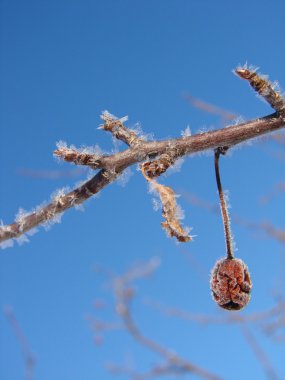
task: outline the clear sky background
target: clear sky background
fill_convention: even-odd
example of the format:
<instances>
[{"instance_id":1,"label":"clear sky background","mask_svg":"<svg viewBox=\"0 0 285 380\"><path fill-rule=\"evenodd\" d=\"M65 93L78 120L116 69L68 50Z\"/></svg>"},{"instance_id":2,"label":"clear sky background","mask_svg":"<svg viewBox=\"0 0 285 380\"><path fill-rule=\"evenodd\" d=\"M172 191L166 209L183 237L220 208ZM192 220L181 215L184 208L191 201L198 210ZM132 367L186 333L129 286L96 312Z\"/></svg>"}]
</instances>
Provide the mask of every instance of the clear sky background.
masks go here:
<instances>
[{"instance_id":1,"label":"clear sky background","mask_svg":"<svg viewBox=\"0 0 285 380\"><path fill-rule=\"evenodd\" d=\"M88 176L87 171L79 174L74 166L57 162L52 155L56 142L62 140L77 146L98 144L107 154L125 146L113 144L111 136L98 129L101 111L106 109L119 117L129 115L128 127L140 123L143 131L157 139L176 137L189 125L193 133L222 127L220 118L192 107L182 96L187 93L228 110L247 120L273 112L269 106L258 99L248 85L233 75L232 69L246 62L260 67L261 71L285 87L285 43L285 1L221 1L55 0L1 0L1 163L0 216L4 223L11 223L21 207L28 211L48 200L54 191L65 186L71 187ZM30 238L30 243L0 251L0 378L4 380L24 379L24 363L18 341L2 310L8 306L12 308L36 358L35 379L48 380L115 379L104 367L108 361L146 371L158 358L134 342L124 331L112 331L103 335L103 344L97 346L86 316L92 315L107 321L115 321L112 292L108 277L95 271L96 266L121 275L136 262L145 262L156 256L161 260L160 266L152 277L138 282L134 314L139 325L145 333L194 363L228 380L267 379L266 375L238 325L203 325L168 317L144 303L147 296L166 305L195 313L220 316L229 315L216 307L211 298L208 281L211 267L225 252L221 216L189 203L189 192L209 202L218 203L213 166L213 153L209 153L185 159L181 170L160 179L181 194L179 201L185 213L184 224L193 227L194 242L182 245L167 237L160 226L161 214L153 210L152 199L144 179L134 166L125 186L119 181L105 189L99 196L87 202L84 212L69 210L47 233L44 228ZM277 196L264 206L259 199L284 179L284 161L278 158L285 151L273 142L256 141L233 151L228 157L222 158L221 168L224 187L230 191L231 212L252 222L268 221L278 228L284 228L284 193ZM270 309L276 304L273 294L284 293L284 246L263 234L232 223L239 256L249 265L254 285L251 303L241 314L246 315ZM285 378L284 358L285 354L284 343L277 343L265 335L258 327L252 331L281 380ZM94 308L95 300L103 300L105 306L99 310Z\"/></svg>"}]
</instances>

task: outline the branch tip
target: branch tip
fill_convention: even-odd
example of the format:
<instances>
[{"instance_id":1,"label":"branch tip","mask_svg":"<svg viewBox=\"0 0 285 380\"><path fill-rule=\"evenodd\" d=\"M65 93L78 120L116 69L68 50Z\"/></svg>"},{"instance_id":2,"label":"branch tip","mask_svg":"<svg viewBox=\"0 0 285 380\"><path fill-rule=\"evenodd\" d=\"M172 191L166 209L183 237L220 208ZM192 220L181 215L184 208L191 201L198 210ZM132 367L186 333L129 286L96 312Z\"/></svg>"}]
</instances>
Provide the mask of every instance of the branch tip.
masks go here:
<instances>
[{"instance_id":1,"label":"branch tip","mask_svg":"<svg viewBox=\"0 0 285 380\"><path fill-rule=\"evenodd\" d=\"M268 102L270 106L276 110L281 116L285 117L285 100L280 91L278 82L271 83L266 76L261 75L257 74L257 68L254 69L250 67L249 68L245 65L246 66L236 68L235 73L241 78L247 80L253 89Z\"/></svg>"}]
</instances>

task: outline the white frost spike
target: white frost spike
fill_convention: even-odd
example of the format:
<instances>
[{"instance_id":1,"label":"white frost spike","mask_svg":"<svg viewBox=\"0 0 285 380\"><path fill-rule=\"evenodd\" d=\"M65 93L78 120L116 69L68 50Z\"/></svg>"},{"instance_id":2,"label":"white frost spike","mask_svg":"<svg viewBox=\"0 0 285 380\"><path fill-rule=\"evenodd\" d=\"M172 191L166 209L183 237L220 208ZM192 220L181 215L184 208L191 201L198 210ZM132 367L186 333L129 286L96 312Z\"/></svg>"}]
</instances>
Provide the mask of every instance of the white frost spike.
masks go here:
<instances>
[{"instance_id":1,"label":"white frost spike","mask_svg":"<svg viewBox=\"0 0 285 380\"><path fill-rule=\"evenodd\" d=\"M176 218L179 220L183 220L185 217L185 215L184 211L181 206L177 204L176 209Z\"/></svg>"},{"instance_id":2,"label":"white frost spike","mask_svg":"<svg viewBox=\"0 0 285 380\"><path fill-rule=\"evenodd\" d=\"M13 247L14 243L13 239L9 239L5 241L0 244L0 248L3 249L9 248Z\"/></svg>"},{"instance_id":3,"label":"white frost spike","mask_svg":"<svg viewBox=\"0 0 285 380\"><path fill-rule=\"evenodd\" d=\"M229 201L230 197L230 193L229 190L224 190L224 197L225 203L227 208L229 209L231 208L230 199Z\"/></svg>"},{"instance_id":4,"label":"white frost spike","mask_svg":"<svg viewBox=\"0 0 285 380\"><path fill-rule=\"evenodd\" d=\"M157 211L161 209L162 208L162 204L160 200L155 198L152 198L152 202L154 211Z\"/></svg>"},{"instance_id":5,"label":"white frost spike","mask_svg":"<svg viewBox=\"0 0 285 380\"><path fill-rule=\"evenodd\" d=\"M65 141L61 140L57 142L56 143L56 147L59 149L57 150L67 149L67 143Z\"/></svg>"},{"instance_id":6,"label":"white frost spike","mask_svg":"<svg viewBox=\"0 0 285 380\"><path fill-rule=\"evenodd\" d=\"M52 193L51 197L51 201L56 204L61 205L63 204L62 198L70 191L70 188L68 187L64 187L62 188L57 190L53 193Z\"/></svg>"},{"instance_id":7,"label":"white frost spike","mask_svg":"<svg viewBox=\"0 0 285 380\"><path fill-rule=\"evenodd\" d=\"M97 155L98 157L102 155L103 153L103 152L99 146L97 145L93 146L83 146L78 149L77 149L74 147L72 148L79 151L80 153L84 154Z\"/></svg>"},{"instance_id":8,"label":"white frost spike","mask_svg":"<svg viewBox=\"0 0 285 380\"><path fill-rule=\"evenodd\" d=\"M103 152L99 146L98 145L92 146L81 146L80 148L76 148L75 144L74 146L73 144L68 147L67 143L63 141L58 141L56 144L58 150L69 152L67 151L74 151L78 152L82 154L87 154L99 156L102 156Z\"/></svg>"},{"instance_id":9,"label":"white frost spike","mask_svg":"<svg viewBox=\"0 0 285 380\"><path fill-rule=\"evenodd\" d=\"M20 236L21 237L15 238L15 239L20 246L24 244L24 243L28 243L29 241L28 237L24 234Z\"/></svg>"},{"instance_id":10,"label":"white frost spike","mask_svg":"<svg viewBox=\"0 0 285 380\"><path fill-rule=\"evenodd\" d=\"M110 123L116 120L120 121L122 123L126 122L128 120L128 116L125 116L121 118L119 118L105 110L105 111L102 112L101 116L100 116L102 120L106 123Z\"/></svg>"},{"instance_id":11,"label":"white frost spike","mask_svg":"<svg viewBox=\"0 0 285 380\"><path fill-rule=\"evenodd\" d=\"M19 225L19 229L21 232L24 226L25 217L29 214L22 208L21 207L16 215L15 221L16 219L16 221Z\"/></svg>"},{"instance_id":12,"label":"white frost spike","mask_svg":"<svg viewBox=\"0 0 285 380\"><path fill-rule=\"evenodd\" d=\"M57 223L61 223L61 220L63 213L59 213L55 215L50 219L44 222L43 225L46 231L48 231L51 227L52 225Z\"/></svg>"},{"instance_id":13,"label":"white frost spike","mask_svg":"<svg viewBox=\"0 0 285 380\"><path fill-rule=\"evenodd\" d=\"M125 187L128 182L132 176L133 174L133 173L130 168L126 168L128 169L125 169L123 173L118 177L117 182L120 186Z\"/></svg>"},{"instance_id":14,"label":"white frost spike","mask_svg":"<svg viewBox=\"0 0 285 380\"><path fill-rule=\"evenodd\" d=\"M186 137L190 137L191 135L191 130L189 125L188 124L185 130L181 132L181 136L184 138Z\"/></svg>"},{"instance_id":15,"label":"white frost spike","mask_svg":"<svg viewBox=\"0 0 285 380\"><path fill-rule=\"evenodd\" d=\"M82 203L80 204L76 204L74 207L76 211L81 211L81 212L85 211L84 206Z\"/></svg>"},{"instance_id":16,"label":"white frost spike","mask_svg":"<svg viewBox=\"0 0 285 380\"><path fill-rule=\"evenodd\" d=\"M30 230L25 233L29 236L32 236L36 234L38 231L39 230L35 227Z\"/></svg>"},{"instance_id":17,"label":"white frost spike","mask_svg":"<svg viewBox=\"0 0 285 380\"><path fill-rule=\"evenodd\" d=\"M182 158L180 158L176 160L174 164L169 167L167 171L163 174L165 177L169 177L171 175L175 173L180 172L181 169L184 162L184 159Z\"/></svg>"}]
</instances>

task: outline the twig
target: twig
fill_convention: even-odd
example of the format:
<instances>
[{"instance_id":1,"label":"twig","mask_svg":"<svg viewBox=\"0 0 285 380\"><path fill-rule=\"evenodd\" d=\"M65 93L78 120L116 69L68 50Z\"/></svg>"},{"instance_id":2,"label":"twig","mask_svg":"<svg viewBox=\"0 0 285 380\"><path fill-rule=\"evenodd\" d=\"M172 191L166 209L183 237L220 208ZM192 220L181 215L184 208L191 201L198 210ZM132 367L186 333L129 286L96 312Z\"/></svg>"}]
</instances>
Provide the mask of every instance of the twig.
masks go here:
<instances>
[{"instance_id":1,"label":"twig","mask_svg":"<svg viewBox=\"0 0 285 380\"><path fill-rule=\"evenodd\" d=\"M14 332L21 349L25 364L25 379L28 380L33 380L34 378L35 358L33 354L31 353L28 342L17 320L13 311L10 307L6 307L5 306L4 313Z\"/></svg>"},{"instance_id":2,"label":"twig","mask_svg":"<svg viewBox=\"0 0 285 380\"><path fill-rule=\"evenodd\" d=\"M251 347L266 375L268 380L278 380L278 377L268 357L259 344L254 336L249 329L244 326L244 324L241 328L241 329L247 341L249 346Z\"/></svg>"},{"instance_id":3,"label":"twig","mask_svg":"<svg viewBox=\"0 0 285 380\"><path fill-rule=\"evenodd\" d=\"M175 372L172 370L164 374L171 374L179 372L181 373L192 373L201 378L208 380L222 380L222 378L207 371L193 364L189 361L182 358L177 354L148 337L143 334L135 322L131 312L131 302L133 298L133 291L130 282L136 279L150 274L156 267L155 263L152 261L137 269L131 270L124 275L115 279L114 284L114 291L116 298L116 307L117 313L123 322L126 329L133 338L136 341L143 346L156 353L164 359L169 369L175 369ZM135 379L134 374L132 372L132 378ZM141 379L138 375L136 379Z\"/></svg>"},{"instance_id":4,"label":"twig","mask_svg":"<svg viewBox=\"0 0 285 380\"><path fill-rule=\"evenodd\" d=\"M146 139L138 137L137 132L133 130L128 129L123 123L128 120L127 116L124 117L119 119L114 116L107 111L104 111L101 116L101 118L104 122L105 123L98 128L102 129L106 131L110 131L114 137L126 143L128 146L133 147L142 142Z\"/></svg>"},{"instance_id":5,"label":"twig","mask_svg":"<svg viewBox=\"0 0 285 380\"><path fill-rule=\"evenodd\" d=\"M210 103L201 100L195 97L188 93L185 93L184 96L185 100L187 101L193 106L205 112L216 115L221 117L222 120L232 121L237 118L237 115L233 113L216 106Z\"/></svg>"},{"instance_id":6,"label":"twig","mask_svg":"<svg viewBox=\"0 0 285 380\"><path fill-rule=\"evenodd\" d=\"M215 315L204 314L198 313L194 313L173 307L166 306L156 301L151 299L147 299L146 303L160 312L165 315L171 317L175 317L183 320L197 322L195 323L206 324L253 324L262 323L267 324L265 328L265 332L271 332L270 327L271 329L272 324L268 325L268 321L272 318L273 319L279 317L284 319L285 307L285 302L281 301L271 309L246 315L238 313L232 313L226 316L220 315L219 316ZM277 326L280 327L280 322Z\"/></svg>"},{"instance_id":7,"label":"twig","mask_svg":"<svg viewBox=\"0 0 285 380\"><path fill-rule=\"evenodd\" d=\"M248 80L249 83L257 93L263 97L271 106L274 109L284 117L285 117L285 102L284 97L280 94L280 90L278 88L278 83L276 82L272 84L267 78L267 77L256 74L256 69L248 68L245 66L243 67L239 67L234 71L240 78Z\"/></svg>"}]
</instances>

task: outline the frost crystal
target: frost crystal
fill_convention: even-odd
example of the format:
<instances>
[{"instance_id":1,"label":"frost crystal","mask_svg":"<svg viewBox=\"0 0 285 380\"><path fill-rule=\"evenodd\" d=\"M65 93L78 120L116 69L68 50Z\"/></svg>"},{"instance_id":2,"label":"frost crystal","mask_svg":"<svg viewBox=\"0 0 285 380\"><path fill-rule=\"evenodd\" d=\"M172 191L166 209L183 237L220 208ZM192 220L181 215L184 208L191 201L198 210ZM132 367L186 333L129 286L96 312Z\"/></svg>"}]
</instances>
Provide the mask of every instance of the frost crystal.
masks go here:
<instances>
[{"instance_id":1,"label":"frost crystal","mask_svg":"<svg viewBox=\"0 0 285 380\"><path fill-rule=\"evenodd\" d=\"M67 143L65 141L61 140L60 139L57 143L56 141L56 146L59 150L66 149L67 149Z\"/></svg>"},{"instance_id":2,"label":"frost crystal","mask_svg":"<svg viewBox=\"0 0 285 380\"><path fill-rule=\"evenodd\" d=\"M50 198L52 202L58 205L62 205L63 201L63 199L62 199L70 190L70 188L68 187L64 187L62 188L57 190L51 194Z\"/></svg>"},{"instance_id":3,"label":"frost crystal","mask_svg":"<svg viewBox=\"0 0 285 380\"><path fill-rule=\"evenodd\" d=\"M105 123L109 123L115 121L120 121L122 123L126 122L128 120L128 116L125 116L121 118L119 118L105 110L106 111L102 111L101 118Z\"/></svg>"},{"instance_id":4,"label":"frost crystal","mask_svg":"<svg viewBox=\"0 0 285 380\"><path fill-rule=\"evenodd\" d=\"M24 227L25 217L29 214L22 208L21 207L16 215L15 221L19 224L19 230L22 231Z\"/></svg>"},{"instance_id":5,"label":"frost crystal","mask_svg":"<svg viewBox=\"0 0 285 380\"><path fill-rule=\"evenodd\" d=\"M14 243L13 239L9 239L5 241L0 244L0 248L3 249L9 248L13 247Z\"/></svg>"},{"instance_id":6,"label":"frost crystal","mask_svg":"<svg viewBox=\"0 0 285 380\"><path fill-rule=\"evenodd\" d=\"M181 132L181 136L184 138L186 137L190 137L191 135L191 130L189 125L188 124L185 130Z\"/></svg>"},{"instance_id":7,"label":"frost crystal","mask_svg":"<svg viewBox=\"0 0 285 380\"><path fill-rule=\"evenodd\" d=\"M182 158L180 158L176 160L173 165L172 164L164 174L164 176L168 177L169 176L175 173L177 173L181 171L182 166L184 162L184 159Z\"/></svg>"},{"instance_id":8,"label":"frost crystal","mask_svg":"<svg viewBox=\"0 0 285 380\"><path fill-rule=\"evenodd\" d=\"M126 168L128 169L125 169L123 173L118 177L117 182L120 186L125 187L128 182L133 174L130 168Z\"/></svg>"},{"instance_id":9,"label":"frost crystal","mask_svg":"<svg viewBox=\"0 0 285 380\"><path fill-rule=\"evenodd\" d=\"M15 239L20 246L25 243L28 243L29 241L28 237L24 234L23 233L20 237L16 238Z\"/></svg>"},{"instance_id":10,"label":"frost crystal","mask_svg":"<svg viewBox=\"0 0 285 380\"><path fill-rule=\"evenodd\" d=\"M161 209L162 208L162 204L160 200L156 198L152 198L152 202L154 211L157 211Z\"/></svg>"}]
</instances>

